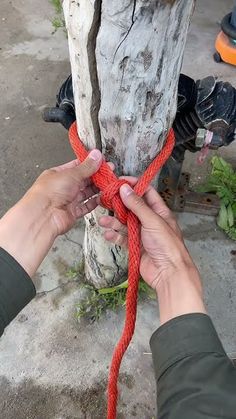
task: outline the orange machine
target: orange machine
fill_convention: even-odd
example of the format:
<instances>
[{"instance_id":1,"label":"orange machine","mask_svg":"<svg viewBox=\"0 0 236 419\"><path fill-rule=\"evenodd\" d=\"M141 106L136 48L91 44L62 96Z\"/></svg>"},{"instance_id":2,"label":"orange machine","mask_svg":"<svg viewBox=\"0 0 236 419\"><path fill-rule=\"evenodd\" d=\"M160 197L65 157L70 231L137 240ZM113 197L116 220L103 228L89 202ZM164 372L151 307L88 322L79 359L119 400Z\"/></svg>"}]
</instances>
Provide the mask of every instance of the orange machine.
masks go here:
<instances>
[{"instance_id":1,"label":"orange machine","mask_svg":"<svg viewBox=\"0 0 236 419\"><path fill-rule=\"evenodd\" d=\"M215 45L216 51L214 55L214 59L217 63L223 61L232 65L236 65L236 6L235 6L232 13L227 14L223 19L221 23L221 31L217 37Z\"/></svg>"}]
</instances>

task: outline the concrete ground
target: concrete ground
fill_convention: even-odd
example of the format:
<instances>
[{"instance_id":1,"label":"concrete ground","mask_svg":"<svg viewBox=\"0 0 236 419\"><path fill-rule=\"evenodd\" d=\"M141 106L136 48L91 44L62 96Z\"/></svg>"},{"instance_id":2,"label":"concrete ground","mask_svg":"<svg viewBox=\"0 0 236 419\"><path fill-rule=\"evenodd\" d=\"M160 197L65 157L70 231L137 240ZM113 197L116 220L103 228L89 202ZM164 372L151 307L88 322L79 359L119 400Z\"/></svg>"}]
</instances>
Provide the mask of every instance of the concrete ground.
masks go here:
<instances>
[{"instance_id":1,"label":"concrete ground","mask_svg":"<svg viewBox=\"0 0 236 419\"><path fill-rule=\"evenodd\" d=\"M105 417L105 392L107 375L113 347L119 337L123 322L123 311L107 313L98 323L90 324L85 321L78 323L75 316L76 306L83 292L79 288L79 280L66 275L70 268L80 261L83 226L81 222L66 237L59 238L35 278L38 294L34 301L19 315L6 331L0 342L0 410L2 419L100 419ZM21 195L43 169L69 161L73 156L67 141L66 132L59 126L44 124L41 118L42 107L53 103L58 88L69 72L67 42L62 30L52 35L51 20L55 13L47 0L29 2L1 0L0 11L1 32L0 37L0 80L1 92L0 113L1 118L0 151L0 211L2 215ZM202 274L204 284L206 304L226 349L231 354L236 353L236 281L235 277L236 259L231 250L236 250L235 242L228 240L216 227L215 220L209 217L187 214L182 214L179 218L189 248ZM148 339L158 325L157 303L147 301L139 304L137 328L134 339L125 357L120 378L121 398L119 405L119 418L129 418L152 419L155 414L155 386ZM222 64L215 64L212 58L215 37L219 29L219 20L232 8L233 0L198 0L188 38L183 68L186 73L196 78L214 74L235 84L235 68ZM196 156L189 155L186 164L196 179L202 178L207 166L196 166ZM229 160L236 163L236 144L220 152Z\"/></svg>"}]
</instances>

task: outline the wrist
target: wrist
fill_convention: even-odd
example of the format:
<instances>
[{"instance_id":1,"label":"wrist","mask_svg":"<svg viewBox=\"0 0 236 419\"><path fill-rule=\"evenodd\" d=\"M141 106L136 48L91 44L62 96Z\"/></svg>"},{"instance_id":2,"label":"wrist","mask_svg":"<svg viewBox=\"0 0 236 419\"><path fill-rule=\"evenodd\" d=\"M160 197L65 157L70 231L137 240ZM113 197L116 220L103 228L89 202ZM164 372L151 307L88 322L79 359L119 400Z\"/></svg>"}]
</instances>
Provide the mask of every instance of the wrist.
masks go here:
<instances>
[{"instance_id":1,"label":"wrist","mask_svg":"<svg viewBox=\"0 0 236 419\"><path fill-rule=\"evenodd\" d=\"M52 211L48 201L34 190L30 190L14 207L10 209L0 221L0 246L2 247L15 258L20 265L25 269L28 274L32 277L53 243L56 237L56 233L52 221Z\"/></svg>"},{"instance_id":2,"label":"wrist","mask_svg":"<svg viewBox=\"0 0 236 419\"><path fill-rule=\"evenodd\" d=\"M157 295L159 303L160 315L160 322L162 325L173 318L186 314L195 313L206 313L206 311L203 300L202 287L200 276L198 270L192 262L191 264L184 264L174 271L165 276L159 283L156 288Z\"/></svg>"}]
</instances>

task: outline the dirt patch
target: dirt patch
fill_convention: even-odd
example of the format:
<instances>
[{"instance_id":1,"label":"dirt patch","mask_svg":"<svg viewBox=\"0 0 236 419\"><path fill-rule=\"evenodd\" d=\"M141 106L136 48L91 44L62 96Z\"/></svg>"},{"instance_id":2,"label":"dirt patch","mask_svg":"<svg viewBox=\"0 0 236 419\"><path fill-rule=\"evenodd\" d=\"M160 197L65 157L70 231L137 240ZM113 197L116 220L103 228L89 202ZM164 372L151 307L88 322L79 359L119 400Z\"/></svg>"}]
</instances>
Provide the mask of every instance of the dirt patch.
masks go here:
<instances>
[{"instance_id":1,"label":"dirt patch","mask_svg":"<svg viewBox=\"0 0 236 419\"><path fill-rule=\"evenodd\" d=\"M60 277L64 279L67 273L71 267L69 265L66 260L65 261L62 257L58 257L53 263L57 271L60 276Z\"/></svg>"},{"instance_id":2,"label":"dirt patch","mask_svg":"<svg viewBox=\"0 0 236 419\"><path fill-rule=\"evenodd\" d=\"M128 389L132 389L134 387L135 383L134 377L133 376L126 373L120 373L119 378L119 383L125 385Z\"/></svg>"},{"instance_id":3,"label":"dirt patch","mask_svg":"<svg viewBox=\"0 0 236 419\"><path fill-rule=\"evenodd\" d=\"M104 419L106 416L106 396L107 380L102 378L91 387L87 388L73 388L69 386L45 386L37 384L34 380L29 379L23 381L17 385L12 383L2 375L0 378L0 403L1 419L94 419ZM128 387L133 379L127 374L122 374L122 379ZM118 412L117 419L125 419L128 415ZM127 407L120 399L120 406ZM131 412L131 417L136 416L136 413Z\"/></svg>"},{"instance_id":4,"label":"dirt patch","mask_svg":"<svg viewBox=\"0 0 236 419\"><path fill-rule=\"evenodd\" d=\"M2 419L60 419L104 419L106 416L106 401L105 397L106 385L106 381L102 380L96 383L91 387L86 389L74 388L67 386L41 386L32 380L25 380L17 385L13 385L4 377L0 377L0 410Z\"/></svg>"}]
</instances>

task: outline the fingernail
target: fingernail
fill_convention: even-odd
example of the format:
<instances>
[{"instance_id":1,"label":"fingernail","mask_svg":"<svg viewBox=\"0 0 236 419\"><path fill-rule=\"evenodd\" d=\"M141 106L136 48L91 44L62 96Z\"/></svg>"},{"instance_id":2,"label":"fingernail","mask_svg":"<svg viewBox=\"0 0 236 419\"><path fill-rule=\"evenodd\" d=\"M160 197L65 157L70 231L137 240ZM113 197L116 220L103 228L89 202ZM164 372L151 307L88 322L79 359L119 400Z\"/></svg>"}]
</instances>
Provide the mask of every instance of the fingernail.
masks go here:
<instances>
[{"instance_id":1,"label":"fingernail","mask_svg":"<svg viewBox=\"0 0 236 419\"><path fill-rule=\"evenodd\" d=\"M89 156L88 157L95 161L97 161L101 159L101 152L97 149L93 149L89 154Z\"/></svg>"},{"instance_id":2,"label":"fingernail","mask_svg":"<svg viewBox=\"0 0 236 419\"><path fill-rule=\"evenodd\" d=\"M128 196L133 193L133 189L127 184L125 184L121 186L120 191L123 196Z\"/></svg>"}]
</instances>

